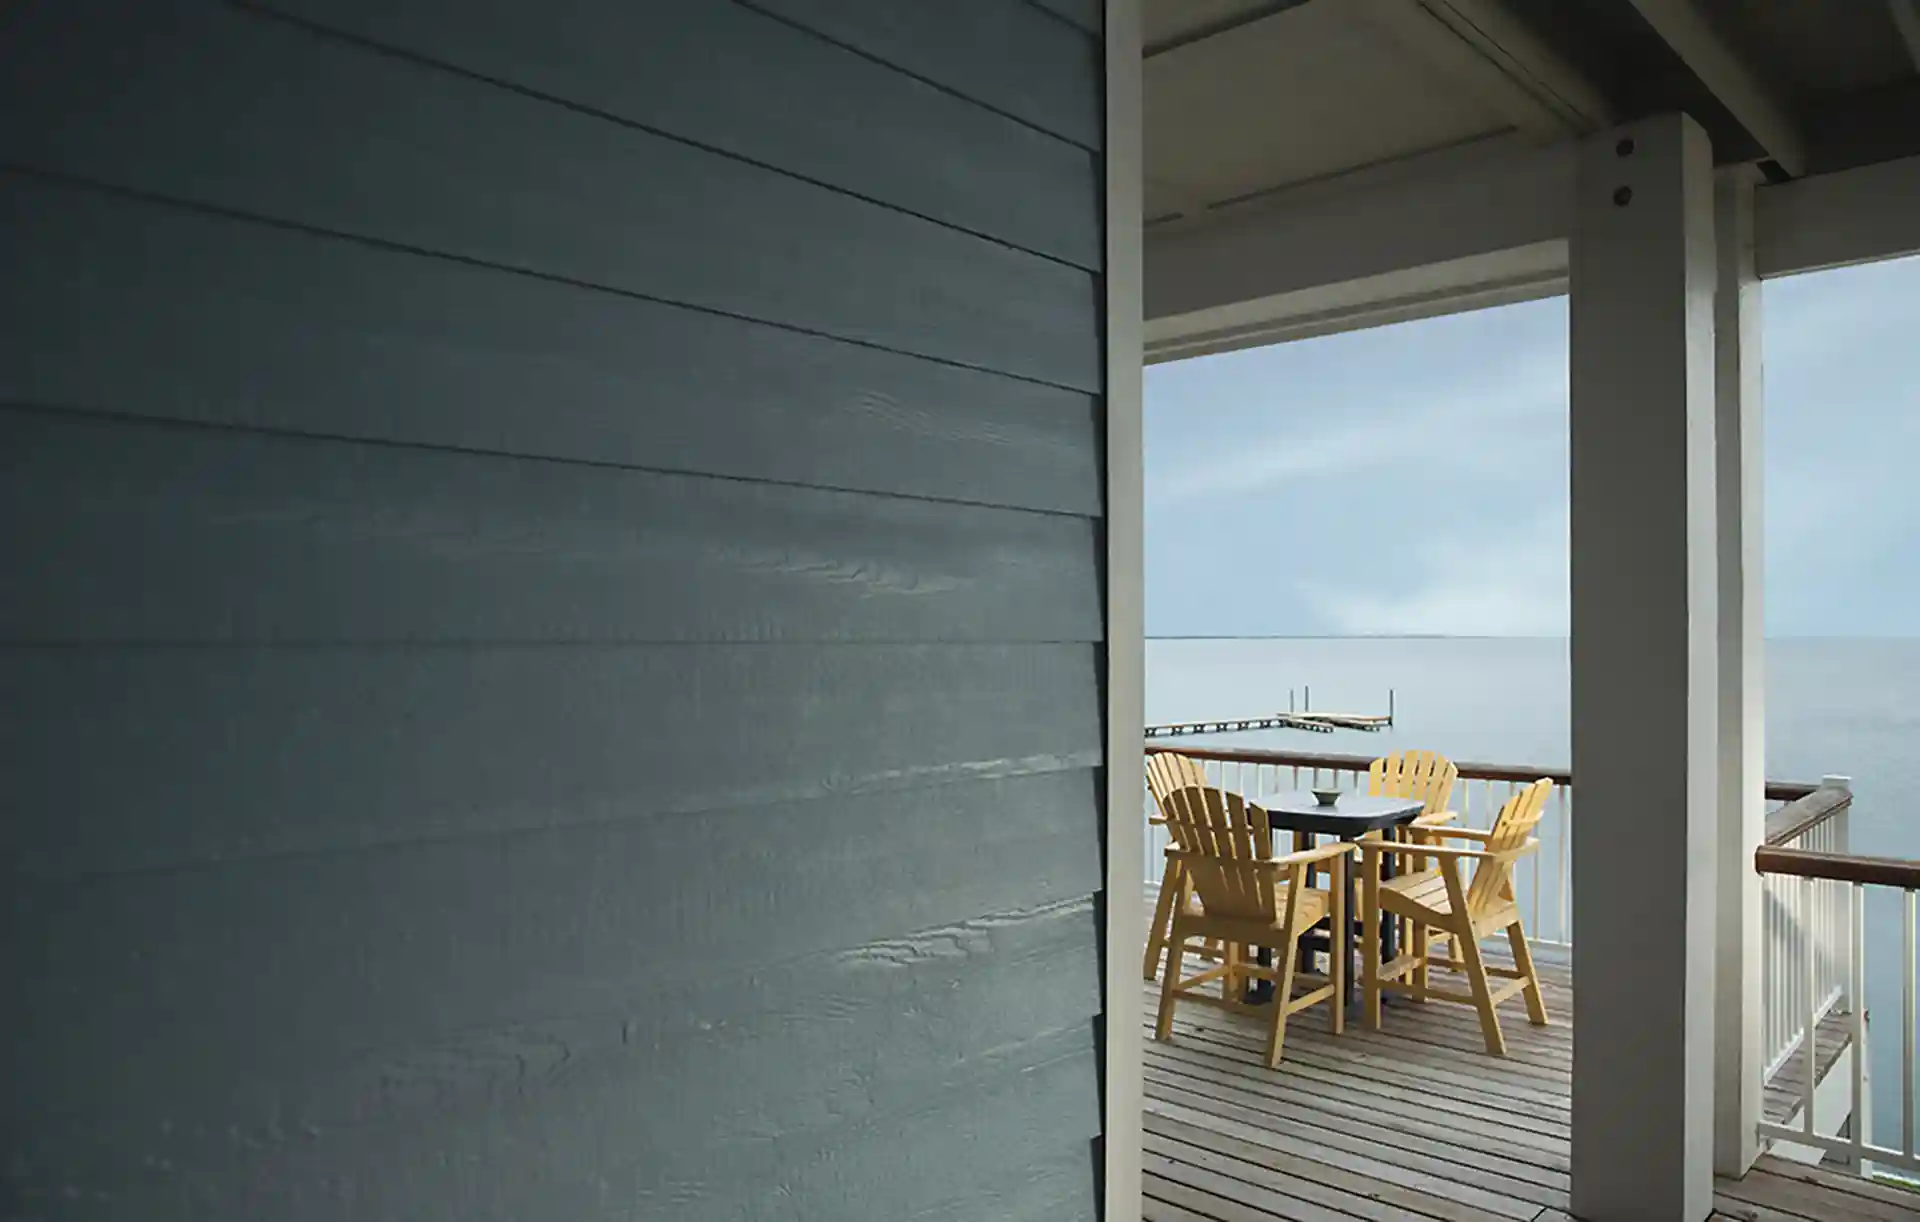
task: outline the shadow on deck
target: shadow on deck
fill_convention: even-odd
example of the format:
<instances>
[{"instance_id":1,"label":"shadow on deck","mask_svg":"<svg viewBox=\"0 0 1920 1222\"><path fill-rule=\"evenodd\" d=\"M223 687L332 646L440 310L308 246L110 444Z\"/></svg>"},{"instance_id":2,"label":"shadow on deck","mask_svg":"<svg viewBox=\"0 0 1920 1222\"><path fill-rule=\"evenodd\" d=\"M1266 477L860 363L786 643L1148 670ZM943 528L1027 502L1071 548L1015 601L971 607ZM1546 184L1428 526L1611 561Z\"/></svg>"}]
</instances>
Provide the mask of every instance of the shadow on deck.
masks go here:
<instances>
[{"instance_id":1,"label":"shadow on deck","mask_svg":"<svg viewBox=\"0 0 1920 1222\"><path fill-rule=\"evenodd\" d=\"M1151 1222L1348 1222L1351 1218L1551 1221L1568 1219L1572 984L1567 965L1541 963L1551 1027L1532 1028L1517 1000L1500 1008L1510 1056L1488 1057L1471 1007L1439 1003L1390 1005L1380 1032L1368 1032L1352 1021L1343 1036L1330 1035L1323 1005L1301 1012L1288 1023L1285 1060L1277 1072L1263 1065L1263 1027L1253 1019L1203 1006L1180 1006L1170 1044L1151 1039L1158 986L1142 984L1147 993L1144 1137L1146 1217ZM1827 1169L1766 1157L1744 1180L1718 1182L1715 1218L1768 1222L1842 1222L1920 1218L1920 1196Z\"/></svg>"}]
</instances>

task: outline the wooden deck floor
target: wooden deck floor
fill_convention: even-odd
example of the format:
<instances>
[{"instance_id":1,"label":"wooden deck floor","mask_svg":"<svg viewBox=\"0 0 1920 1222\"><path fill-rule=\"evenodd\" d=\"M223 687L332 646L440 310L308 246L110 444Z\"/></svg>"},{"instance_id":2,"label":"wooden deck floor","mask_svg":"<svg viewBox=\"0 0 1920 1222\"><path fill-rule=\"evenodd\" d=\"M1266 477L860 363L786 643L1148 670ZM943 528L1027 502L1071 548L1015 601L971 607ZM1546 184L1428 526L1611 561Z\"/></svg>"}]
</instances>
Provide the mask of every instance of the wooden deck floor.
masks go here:
<instances>
[{"instance_id":1,"label":"wooden deck floor","mask_svg":"<svg viewBox=\"0 0 1920 1222\"><path fill-rule=\"evenodd\" d=\"M1181 1006L1170 1044L1150 1038L1157 989L1148 985L1144 1131L1146 1218L1152 1222L1347 1222L1351 1219L1568 1220L1572 984L1566 967L1542 965L1552 1027L1532 1028L1517 998L1501 1008L1511 1054L1503 1060L1486 1056L1471 1008L1441 1003L1391 1006L1380 1033L1351 1026L1340 1038L1328 1034L1324 1006L1304 1011L1289 1022L1285 1061L1278 1072L1265 1068L1261 1026L1250 1019L1204 1006ZM1831 1222L1920 1218L1920 1196L1834 1172L1766 1158L1743 1182L1720 1181L1715 1218L1765 1222Z\"/></svg>"}]
</instances>

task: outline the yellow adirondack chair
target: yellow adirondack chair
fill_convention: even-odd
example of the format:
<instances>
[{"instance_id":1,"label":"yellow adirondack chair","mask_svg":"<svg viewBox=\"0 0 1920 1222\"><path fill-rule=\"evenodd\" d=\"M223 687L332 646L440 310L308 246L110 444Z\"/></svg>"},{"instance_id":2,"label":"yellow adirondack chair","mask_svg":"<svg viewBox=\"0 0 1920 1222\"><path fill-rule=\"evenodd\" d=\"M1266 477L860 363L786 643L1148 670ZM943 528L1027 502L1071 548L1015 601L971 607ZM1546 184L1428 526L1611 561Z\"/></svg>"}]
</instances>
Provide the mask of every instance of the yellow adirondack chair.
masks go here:
<instances>
[{"instance_id":1,"label":"yellow adirondack chair","mask_svg":"<svg viewBox=\"0 0 1920 1222\"><path fill-rule=\"evenodd\" d=\"M1423 814L1415 821L1417 826L1444 825L1455 817L1447 807L1458 775L1458 766L1445 757L1432 751L1416 750L1399 752L1374 760L1369 767L1368 790L1370 795L1420 799L1424 804Z\"/></svg>"},{"instance_id":2,"label":"yellow adirondack chair","mask_svg":"<svg viewBox=\"0 0 1920 1222\"><path fill-rule=\"evenodd\" d=\"M1458 773L1458 765L1436 752L1415 750L1394 753L1373 761L1369 767L1368 790L1369 795L1420 799L1424 804L1423 813L1412 822L1415 828L1429 828L1450 824L1457 816L1448 807ZM1427 868L1427 859L1416 857L1406 863L1409 870L1418 871Z\"/></svg>"},{"instance_id":3,"label":"yellow adirondack chair","mask_svg":"<svg viewBox=\"0 0 1920 1222\"><path fill-rule=\"evenodd\" d=\"M1542 816L1553 782L1543 778L1511 797L1488 832L1444 826L1418 830L1419 843L1406 845L1383 841L1361 842L1364 1017L1368 1028L1380 1027L1382 990L1403 992L1420 1000L1446 1000L1475 1005L1489 1054L1505 1055L1505 1043L1496 1011L1497 1004L1517 992L1524 993L1530 1023L1546 1026L1549 1019L1511 883L1516 860L1539 849L1530 834ZM1429 967L1434 961L1434 941L1450 941L1454 954L1437 962L1464 970L1471 994L1439 990L1429 983ZM1381 963L1379 932L1382 916L1404 918L1413 926L1409 948L1390 963ZM1501 930L1507 934L1516 966L1512 969L1489 967L1480 954L1479 940ZM1404 858L1432 858L1434 866L1382 881L1380 861L1388 852ZM1477 847L1442 845L1441 840L1464 840ZM1489 975L1509 980L1497 990L1490 986ZM1465 862L1474 863L1470 878L1461 873Z\"/></svg>"},{"instance_id":4,"label":"yellow adirondack chair","mask_svg":"<svg viewBox=\"0 0 1920 1222\"><path fill-rule=\"evenodd\" d=\"M1166 805L1170 795L1184 788L1193 786L1206 787L1209 782L1200 764L1190 757L1172 752L1148 754L1146 761L1146 778L1161 814L1148 818L1149 825L1164 826L1167 822ZM1165 862L1156 905L1151 921L1143 966L1143 978L1150 981L1158 978L1160 958L1171 932L1174 904L1179 891L1181 863L1178 857L1169 854Z\"/></svg>"},{"instance_id":5,"label":"yellow adirondack chair","mask_svg":"<svg viewBox=\"0 0 1920 1222\"><path fill-rule=\"evenodd\" d=\"M1339 843L1273 858L1267 813L1235 794L1196 785L1171 792L1162 805L1174 844L1168 851L1181 867L1155 1033L1158 1040L1169 1040L1176 1001L1187 1000L1238 1010L1250 1009L1240 998L1248 979L1269 980L1275 987L1267 1052L1269 1067L1279 1066L1288 1015L1324 1000L1329 1003L1331 1031L1341 1033L1345 1021L1342 957L1333 954L1327 977L1296 971L1299 935L1324 919L1336 931L1344 918L1345 872L1355 846ZM1186 942L1195 937L1218 938L1225 946L1224 963L1182 978ZM1278 966L1263 966L1245 959L1244 948L1269 947L1278 953ZM1332 882L1324 891L1308 885L1308 868L1325 863ZM1297 997L1292 994L1296 978L1318 985ZM1199 992L1197 986L1218 980L1219 996Z\"/></svg>"}]
</instances>

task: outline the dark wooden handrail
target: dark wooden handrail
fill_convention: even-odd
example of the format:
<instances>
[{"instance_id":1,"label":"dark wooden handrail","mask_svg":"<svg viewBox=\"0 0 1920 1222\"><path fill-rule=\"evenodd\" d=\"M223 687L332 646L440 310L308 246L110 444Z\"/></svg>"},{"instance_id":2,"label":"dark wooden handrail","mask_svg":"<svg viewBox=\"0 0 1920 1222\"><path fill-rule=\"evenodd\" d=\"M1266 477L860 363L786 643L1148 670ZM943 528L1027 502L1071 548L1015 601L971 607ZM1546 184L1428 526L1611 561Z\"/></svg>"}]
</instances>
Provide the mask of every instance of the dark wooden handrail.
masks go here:
<instances>
[{"instance_id":1,"label":"dark wooden handrail","mask_svg":"<svg viewBox=\"0 0 1920 1222\"><path fill-rule=\"evenodd\" d=\"M1299 767L1316 767L1365 772L1377 756L1299 752L1252 748L1228 748L1202 747L1148 742L1144 745L1147 754L1174 753L1204 760ZM1477 763L1458 763L1459 775L1462 779L1526 782L1546 778L1562 785L1571 784L1570 774L1564 769L1531 767L1526 765L1500 765Z\"/></svg>"},{"instance_id":2,"label":"dark wooden handrail","mask_svg":"<svg viewBox=\"0 0 1920 1222\"><path fill-rule=\"evenodd\" d=\"M1317 767L1365 772L1376 756L1301 752L1256 748L1223 748L1147 742L1144 749L1148 754L1177 753L1196 759L1292 767ZM1568 768L1462 762L1457 765L1462 779L1525 783L1544 778L1564 787L1573 785L1572 773ZM1793 802L1819 791L1819 785L1797 782L1767 781L1765 795L1768 800Z\"/></svg>"},{"instance_id":3,"label":"dark wooden handrail","mask_svg":"<svg viewBox=\"0 0 1920 1222\"><path fill-rule=\"evenodd\" d=\"M1885 886L1906 889L1920 889L1920 861L1832 853L1764 846L1755 852L1755 868L1762 874L1795 876L1814 879Z\"/></svg>"},{"instance_id":4,"label":"dark wooden handrail","mask_svg":"<svg viewBox=\"0 0 1920 1222\"><path fill-rule=\"evenodd\" d=\"M1818 788L1771 813L1766 820L1763 845L1779 848L1833 818L1850 807L1852 796L1850 790L1837 787Z\"/></svg>"}]
</instances>

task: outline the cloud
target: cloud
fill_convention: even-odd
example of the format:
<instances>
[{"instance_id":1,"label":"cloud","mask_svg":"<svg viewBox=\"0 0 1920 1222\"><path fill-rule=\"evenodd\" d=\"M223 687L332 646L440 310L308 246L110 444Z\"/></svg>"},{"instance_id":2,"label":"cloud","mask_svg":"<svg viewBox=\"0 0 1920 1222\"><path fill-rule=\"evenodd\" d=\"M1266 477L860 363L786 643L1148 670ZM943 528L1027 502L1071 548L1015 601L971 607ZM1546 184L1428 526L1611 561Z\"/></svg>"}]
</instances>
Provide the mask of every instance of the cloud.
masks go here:
<instances>
[{"instance_id":1,"label":"cloud","mask_svg":"<svg viewBox=\"0 0 1920 1222\"><path fill-rule=\"evenodd\" d=\"M1562 634L1567 630L1566 302L1537 302L1154 367L1147 372L1147 612L1153 633ZM1764 287L1766 612L1769 632L1797 635L1915 635L1920 621L1920 259L1771 280Z\"/></svg>"},{"instance_id":2,"label":"cloud","mask_svg":"<svg viewBox=\"0 0 1920 1222\"><path fill-rule=\"evenodd\" d=\"M1567 385L1566 353L1564 349L1502 354L1451 385L1422 384L1417 376L1383 387L1378 376L1355 379L1349 394L1266 414L1257 433L1243 427L1210 452L1189 453L1175 460L1170 470L1152 472L1147 495L1152 505L1171 506L1212 497L1245 496L1268 489L1307 482L1335 483L1345 476L1405 473L1415 480L1443 465L1460 474L1496 469L1513 458L1513 445L1531 421L1563 433ZM1486 444L1498 436L1505 445Z\"/></svg>"},{"instance_id":3,"label":"cloud","mask_svg":"<svg viewBox=\"0 0 1920 1222\"><path fill-rule=\"evenodd\" d=\"M1410 587L1400 591L1391 577L1374 572L1364 583L1332 583L1320 578L1300 581L1302 597L1339 635L1438 635L1561 636L1567 634L1569 619L1568 513L1563 499L1558 505L1544 506L1533 521L1440 541L1417 552Z\"/></svg>"}]
</instances>

